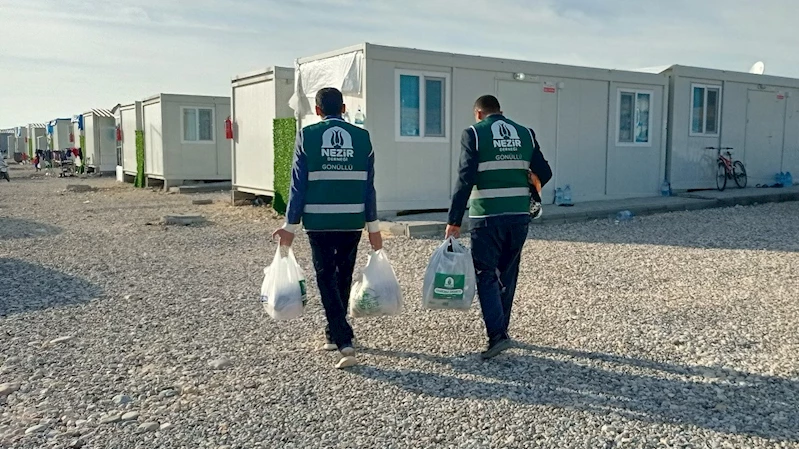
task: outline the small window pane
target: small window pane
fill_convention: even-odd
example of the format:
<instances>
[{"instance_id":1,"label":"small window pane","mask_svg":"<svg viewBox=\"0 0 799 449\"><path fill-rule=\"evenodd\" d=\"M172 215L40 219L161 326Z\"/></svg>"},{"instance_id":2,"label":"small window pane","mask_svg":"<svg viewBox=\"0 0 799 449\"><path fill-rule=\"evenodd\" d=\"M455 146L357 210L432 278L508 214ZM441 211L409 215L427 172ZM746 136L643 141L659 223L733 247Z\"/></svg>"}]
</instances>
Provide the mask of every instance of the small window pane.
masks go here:
<instances>
[{"instance_id":1,"label":"small window pane","mask_svg":"<svg viewBox=\"0 0 799 449\"><path fill-rule=\"evenodd\" d=\"M704 88L696 87L693 90L693 101L692 124L692 133L704 133Z\"/></svg>"},{"instance_id":2,"label":"small window pane","mask_svg":"<svg viewBox=\"0 0 799 449\"><path fill-rule=\"evenodd\" d=\"M213 126L212 119L213 111L210 109L199 109L199 141L213 141Z\"/></svg>"},{"instance_id":3,"label":"small window pane","mask_svg":"<svg viewBox=\"0 0 799 449\"><path fill-rule=\"evenodd\" d=\"M632 93L622 92L620 100L619 123L619 142L633 142L633 99L634 95Z\"/></svg>"},{"instance_id":4,"label":"small window pane","mask_svg":"<svg viewBox=\"0 0 799 449\"><path fill-rule=\"evenodd\" d=\"M183 123L184 141L195 141L198 139L197 118L197 109L183 109Z\"/></svg>"},{"instance_id":5,"label":"small window pane","mask_svg":"<svg viewBox=\"0 0 799 449\"><path fill-rule=\"evenodd\" d=\"M425 137L444 137L444 80L440 78L425 78Z\"/></svg>"},{"instance_id":6,"label":"small window pane","mask_svg":"<svg viewBox=\"0 0 799 449\"><path fill-rule=\"evenodd\" d=\"M637 118L635 129L635 143L645 143L649 142L649 125L650 103L650 94L644 93L639 93L637 96L636 106Z\"/></svg>"},{"instance_id":7,"label":"small window pane","mask_svg":"<svg viewBox=\"0 0 799 449\"><path fill-rule=\"evenodd\" d=\"M707 111L706 116L706 133L715 134L718 132L718 109L719 89L707 89L707 103L706 107Z\"/></svg>"},{"instance_id":8,"label":"small window pane","mask_svg":"<svg viewBox=\"0 0 799 449\"><path fill-rule=\"evenodd\" d=\"M420 136L420 80L418 76L406 75L400 75L400 136Z\"/></svg>"}]
</instances>

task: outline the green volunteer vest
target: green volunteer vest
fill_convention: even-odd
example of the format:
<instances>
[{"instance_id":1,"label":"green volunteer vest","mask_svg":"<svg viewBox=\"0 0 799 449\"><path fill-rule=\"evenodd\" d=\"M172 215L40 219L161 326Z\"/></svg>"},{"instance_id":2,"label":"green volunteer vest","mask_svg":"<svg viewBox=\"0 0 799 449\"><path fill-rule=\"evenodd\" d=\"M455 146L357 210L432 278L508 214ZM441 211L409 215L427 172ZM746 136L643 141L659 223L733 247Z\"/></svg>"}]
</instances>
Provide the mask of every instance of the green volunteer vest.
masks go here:
<instances>
[{"instance_id":1,"label":"green volunteer vest","mask_svg":"<svg viewBox=\"0 0 799 449\"><path fill-rule=\"evenodd\" d=\"M362 230L365 225L365 203L369 156L372 151L371 141L367 131L338 119L329 119L303 128L302 135L303 148L306 155L308 171L308 180L304 211L302 220L306 231L351 231Z\"/></svg>"},{"instance_id":2,"label":"green volunteer vest","mask_svg":"<svg viewBox=\"0 0 799 449\"><path fill-rule=\"evenodd\" d=\"M528 214L530 197L527 173L534 150L534 145L530 130L497 114L486 118L473 126L477 137L477 148L479 157L478 174L470 199L469 218L484 218L494 216L516 214Z\"/></svg>"}]
</instances>

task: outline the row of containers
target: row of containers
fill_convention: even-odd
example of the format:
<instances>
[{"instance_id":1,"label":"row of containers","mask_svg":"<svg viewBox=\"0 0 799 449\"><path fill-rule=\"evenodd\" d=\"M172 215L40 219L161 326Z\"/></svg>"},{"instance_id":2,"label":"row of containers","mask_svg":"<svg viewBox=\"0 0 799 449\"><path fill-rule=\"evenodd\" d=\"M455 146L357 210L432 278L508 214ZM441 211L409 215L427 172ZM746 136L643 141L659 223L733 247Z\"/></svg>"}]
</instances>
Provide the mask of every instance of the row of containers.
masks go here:
<instances>
[{"instance_id":1,"label":"row of containers","mask_svg":"<svg viewBox=\"0 0 799 449\"><path fill-rule=\"evenodd\" d=\"M473 101L482 94L497 95L506 116L535 130L543 152L554 169L554 177L541 194L545 200L554 198L555 188L570 185L574 202L595 201L660 195L665 180L674 191L714 188L718 147L732 147L733 158L745 162L750 186L773 183L776 172L799 172L799 79L674 65L651 71L622 71L473 56L364 44L296 60L294 68L272 67L232 78L231 97L161 94L107 110L95 109L75 118L7 130L6 146L20 152L36 148L74 147L80 138L89 170L115 173L119 180L145 179L148 184L166 187L197 182L231 181L234 199L277 196L285 191L296 129L318 121L314 111L314 95L323 87L337 87L344 93L347 110L344 119L369 130L376 154L376 185L380 211L434 210L448 207L457 174L462 130L473 124Z\"/></svg>"}]
</instances>

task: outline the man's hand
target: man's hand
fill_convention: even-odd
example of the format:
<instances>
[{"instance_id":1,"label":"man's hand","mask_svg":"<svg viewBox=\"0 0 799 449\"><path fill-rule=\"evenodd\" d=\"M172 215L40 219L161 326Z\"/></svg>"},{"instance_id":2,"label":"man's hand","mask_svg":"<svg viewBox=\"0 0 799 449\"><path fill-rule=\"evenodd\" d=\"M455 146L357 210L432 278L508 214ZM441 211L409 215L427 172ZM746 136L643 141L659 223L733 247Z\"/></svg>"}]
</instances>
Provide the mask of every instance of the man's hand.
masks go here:
<instances>
[{"instance_id":1,"label":"man's hand","mask_svg":"<svg viewBox=\"0 0 799 449\"><path fill-rule=\"evenodd\" d=\"M535 186L537 192L540 194L542 188L541 183L537 175L530 170L528 170L528 178L529 184Z\"/></svg>"},{"instance_id":2,"label":"man's hand","mask_svg":"<svg viewBox=\"0 0 799 449\"><path fill-rule=\"evenodd\" d=\"M368 235L371 246L374 251L377 251L383 248L382 234L379 232L369 232Z\"/></svg>"},{"instance_id":3,"label":"man's hand","mask_svg":"<svg viewBox=\"0 0 799 449\"><path fill-rule=\"evenodd\" d=\"M445 233L445 239L450 237L457 238L455 239L460 238L460 226L451 225L447 225Z\"/></svg>"},{"instance_id":4,"label":"man's hand","mask_svg":"<svg viewBox=\"0 0 799 449\"><path fill-rule=\"evenodd\" d=\"M292 232L282 228L280 228L274 231L272 235L273 239L278 239L281 246L291 247L295 236Z\"/></svg>"}]
</instances>

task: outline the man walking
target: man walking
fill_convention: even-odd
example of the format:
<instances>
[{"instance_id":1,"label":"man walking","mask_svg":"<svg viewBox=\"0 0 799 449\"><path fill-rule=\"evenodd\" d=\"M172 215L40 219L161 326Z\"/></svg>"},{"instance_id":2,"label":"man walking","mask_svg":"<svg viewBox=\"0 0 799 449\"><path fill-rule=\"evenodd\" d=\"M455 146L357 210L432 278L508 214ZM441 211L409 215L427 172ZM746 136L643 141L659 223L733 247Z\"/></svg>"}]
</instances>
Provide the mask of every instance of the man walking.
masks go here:
<instances>
[{"instance_id":1,"label":"man walking","mask_svg":"<svg viewBox=\"0 0 799 449\"><path fill-rule=\"evenodd\" d=\"M471 238L472 254L476 273L478 293L488 338L488 348L480 355L485 359L492 358L511 346L508 330L512 306L520 264L521 252L528 233L531 194L529 185L536 181L543 187L552 177L551 168L543 156L533 131L504 117L497 98L489 94L477 99L473 109L477 123L462 132L459 176L449 212L446 236L459 237L461 224L468 200L470 204L469 215L472 225Z\"/></svg>"},{"instance_id":2,"label":"man walking","mask_svg":"<svg viewBox=\"0 0 799 449\"><path fill-rule=\"evenodd\" d=\"M347 309L358 246L365 226L372 248L377 251L383 247L377 219L376 196L374 185L374 155L368 131L343 121L341 116L346 110L341 92L333 88L324 88L316 94L316 114L322 118L321 122L303 128L298 134L295 146L289 202L284 226L274 232L273 236L279 237L281 245L290 246L302 222L308 233L318 285L327 320L325 350L332 351L338 350L342 357L335 367L342 368L358 364L352 344L354 333L346 318Z\"/></svg>"}]
</instances>

